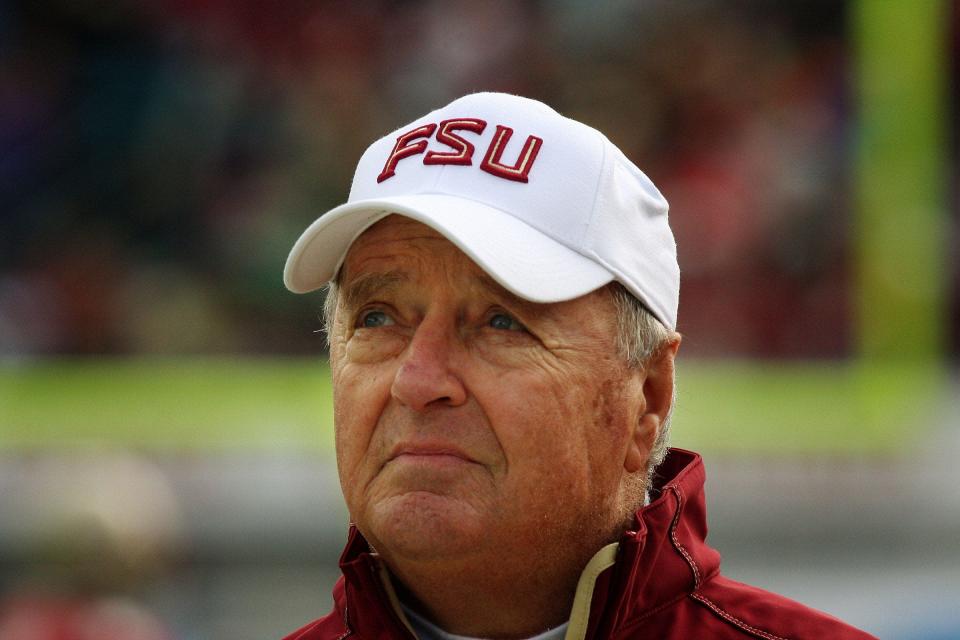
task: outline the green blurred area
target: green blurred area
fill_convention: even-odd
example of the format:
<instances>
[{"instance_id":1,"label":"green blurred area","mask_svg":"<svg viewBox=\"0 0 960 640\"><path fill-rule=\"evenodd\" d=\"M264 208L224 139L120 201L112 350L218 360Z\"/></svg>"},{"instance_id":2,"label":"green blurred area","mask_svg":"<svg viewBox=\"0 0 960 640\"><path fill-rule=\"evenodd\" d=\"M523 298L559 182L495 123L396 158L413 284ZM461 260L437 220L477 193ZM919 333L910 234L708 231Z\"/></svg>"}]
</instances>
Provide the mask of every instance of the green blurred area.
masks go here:
<instances>
[{"instance_id":1,"label":"green blurred area","mask_svg":"<svg viewBox=\"0 0 960 640\"><path fill-rule=\"evenodd\" d=\"M329 369L321 358L315 360L225 359L155 359L51 361L0 367L0 449L11 450L56 447L127 446L140 449L212 452L243 449L328 453L332 448L332 407ZM674 445L701 450L744 453L894 453L908 445L946 396L945 377L932 368L898 364L865 367L842 363L728 362L682 361L678 367L679 399L674 422Z\"/></svg>"},{"instance_id":2,"label":"green blurred area","mask_svg":"<svg viewBox=\"0 0 960 640\"><path fill-rule=\"evenodd\" d=\"M326 440L331 424L330 374L325 361L318 360L222 359L100 359L42 362L0 368L0 448L25 448L117 445L158 449L287 449L326 450L333 442Z\"/></svg>"},{"instance_id":3,"label":"green blurred area","mask_svg":"<svg viewBox=\"0 0 960 640\"><path fill-rule=\"evenodd\" d=\"M946 117L949 70L948 46L949 4L930 1L874 1L854 2L852 37L856 45L855 68L858 125L854 161L856 281L856 321L859 356L870 358L901 358L939 360L944 357L948 340L949 217L947 213L949 121Z\"/></svg>"}]
</instances>

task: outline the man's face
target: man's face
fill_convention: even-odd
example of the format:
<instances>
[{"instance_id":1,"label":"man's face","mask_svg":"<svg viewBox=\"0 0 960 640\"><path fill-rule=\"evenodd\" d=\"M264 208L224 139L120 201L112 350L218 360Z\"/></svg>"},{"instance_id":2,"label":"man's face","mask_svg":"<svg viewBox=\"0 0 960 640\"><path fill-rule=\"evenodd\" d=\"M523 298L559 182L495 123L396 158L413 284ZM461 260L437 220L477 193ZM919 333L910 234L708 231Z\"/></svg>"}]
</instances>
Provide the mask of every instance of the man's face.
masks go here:
<instances>
[{"instance_id":1,"label":"man's face","mask_svg":"<svg viewBox=\"0 0 960 640\"><path fill-rule=\"evenodd\" d=\"M626 368L616 352L614 306L608 291L601 290L565 303L537 304L518 299L494 282L463 253L435 231L413 220L393 215L373 226L352 245L342 269L340 302L330 336L338 465L343 492L354 523L385 557L436 559L455 554L544 549L548 539L594 538L624 525L621 487L625 451L643 407L642 374Z\"/></svg>"}]
</instances>

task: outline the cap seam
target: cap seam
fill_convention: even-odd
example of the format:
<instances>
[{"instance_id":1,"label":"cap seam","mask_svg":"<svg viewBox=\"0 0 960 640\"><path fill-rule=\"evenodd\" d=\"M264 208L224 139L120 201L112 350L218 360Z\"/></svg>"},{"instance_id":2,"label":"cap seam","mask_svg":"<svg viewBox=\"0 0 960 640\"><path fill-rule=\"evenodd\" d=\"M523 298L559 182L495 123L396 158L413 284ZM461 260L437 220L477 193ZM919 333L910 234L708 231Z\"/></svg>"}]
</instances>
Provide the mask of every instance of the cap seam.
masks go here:
<instances>
[{"instance_id":1,"label":"cap seam","mask_svg":"<svg viewBox=\"0 0 960 640\"><path fill-rule=\"evenodd\" d=\"M602 133L597 132L597 136L601 139L602 155L599 172L595 183L593 196L591 199L591 209L589 218L580 237L580 243L581 247L585 247L589 242L589 246L593 247L593 238L594 220L597 213L597 202L600 192L600 186L604 176L604 168L606 164L609 152L608 145L612 144L608 140ZM591 257L582 250L577 251L586 257Z\"/></svg>"}]
</instances>

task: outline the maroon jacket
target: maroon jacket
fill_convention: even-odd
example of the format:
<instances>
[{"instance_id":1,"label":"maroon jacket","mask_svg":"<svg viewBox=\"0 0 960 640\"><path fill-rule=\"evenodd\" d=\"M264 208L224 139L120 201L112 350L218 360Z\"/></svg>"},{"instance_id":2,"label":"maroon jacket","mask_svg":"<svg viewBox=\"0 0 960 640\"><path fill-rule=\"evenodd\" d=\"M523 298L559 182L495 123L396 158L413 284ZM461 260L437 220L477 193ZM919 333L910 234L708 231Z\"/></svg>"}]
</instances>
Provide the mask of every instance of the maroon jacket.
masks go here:
<instances>
[{"instance_id":1,"label":"maroon jacket","mask_svg":"<svg viewBox=\"0 0 960 640\"><path fill-rule=\"evenodd\" d=\"M673 448L658 472L663 477L657 498L637 512L637 529L625 532L620 541L602 550L589 562L578 587L566 638L605 639L649 638L658 640L723 639L759 638L767 640L859 640L873 637L830 616L783 597L721 576L719 553L705 544L707 530L704 491L705 471L699 454ZM333 588L334 608L331 613L288 636L283 640L302 640L414 638L404 615L398 611L396 598L386 573L357 529L351 528L350 539L341 559L342 577ZM577 616L577 610L589 611L589 616Z\"/></svg>"}]
</instances>

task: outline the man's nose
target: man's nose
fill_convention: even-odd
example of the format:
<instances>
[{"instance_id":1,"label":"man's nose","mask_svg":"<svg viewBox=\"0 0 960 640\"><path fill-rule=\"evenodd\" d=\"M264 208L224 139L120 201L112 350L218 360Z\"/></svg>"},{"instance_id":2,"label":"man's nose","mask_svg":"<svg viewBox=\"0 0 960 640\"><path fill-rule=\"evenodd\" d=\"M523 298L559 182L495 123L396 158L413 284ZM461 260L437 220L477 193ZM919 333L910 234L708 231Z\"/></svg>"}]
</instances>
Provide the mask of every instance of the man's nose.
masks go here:
<instances>
[{"instance_id":1,"label":"man's nose","mask_svg":"<svg viewBox=\"0 0 960 640\"><path fill-rule=\"evenodd\" d=\"M454 336L438 323L428 323L424 320L417 329L401 358L401 364L395 375L391 390L393 397L406 406L416 411L422 411L432 406L457 406L466 401L467 392L461 380L451 368L451 358L456 348Z\"/></svg>"}]
</instances>

